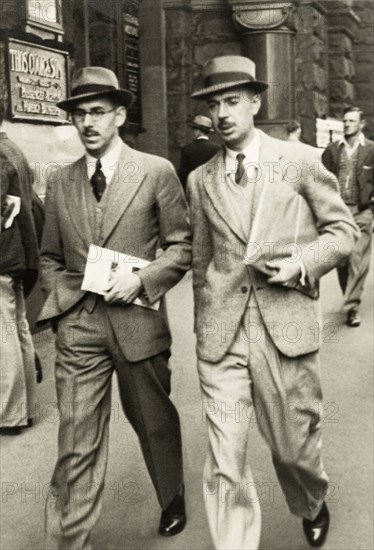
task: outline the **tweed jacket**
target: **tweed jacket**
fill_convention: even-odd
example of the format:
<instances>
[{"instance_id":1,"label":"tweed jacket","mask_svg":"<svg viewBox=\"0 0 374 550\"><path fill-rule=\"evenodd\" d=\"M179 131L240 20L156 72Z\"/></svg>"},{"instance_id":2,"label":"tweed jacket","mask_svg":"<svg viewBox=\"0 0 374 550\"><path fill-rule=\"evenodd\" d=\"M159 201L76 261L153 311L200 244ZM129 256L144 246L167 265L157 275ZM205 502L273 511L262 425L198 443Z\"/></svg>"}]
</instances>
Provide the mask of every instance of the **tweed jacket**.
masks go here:
<instances>
[{"instance_id":1,"label":"tweed jacket","mask_svg":"<svg viewBox=\"0 0 374 550\"><path fill-rule=\"evenodd\" d=\"M147 267L138 272L145 291L151 303L163 298L164 294L179 281L190 267L191 259L191 237L188 210L183 191L174 169L168 161L159 157L138 152L124 144L117 171L101 202L96 204L96 220L100 227L96 238L89 222L85 190L90 184L88 180L85 157L56 173L48 181L46 203L46 217L41 250L41 264L42 286L47 296L38 322L49 319L57 319L68 312L81 300L86 304L91 302L81 288L88 250L91 243L151 261ZM139 361L161 352L170 346L171 340L164 301L157 312L135 305L108 305L108 314L122 351L129 361ZM162 249L162 254L155 258L158 247ZM105 208L101 206L108 192ZM90 299L95 296L88 292Z\"/></svg>"},{"instance_id":2,"label":"tweed jacket","mask_svg":"<svg viewBox=\"0 0 374 550\"><path fill-rule=\"evenodd\" d=\"M374 210L374 142L365 138L365 146L359 145L357 161L357 178L359 189L359 209L363 210L371 206ZM328 170L338 177L340 160L341 148L338 140L328 145L322 155L322 161Z\"/></svg>"},{"instance_id":3,"label":"tweed jacket","mask_svg":"<svg viewBox=\"0 0 374 550\"><path fill-rule=\"evenodd\" d=\"M244 235L239 223L223 199L222 186L226 185L224 166L224 152L220 152L207 163L191 173L188 180L188 193L193 231L193 279L195 310L195 329L197 336L197 353L200 359L218 363L229 349L247 306L251 288L254 293L265 324L275 345L284 355L292 357L318 350L321 340L321 326L318 300L292 289L267 283L267 277L243 263L248 236ZM308 283L314 286L320 277L332 269L350 253L358 233L350 212L338 194L336 178L322 167L318 150L310 146L277 140L260 131L260 155L257 180L254 192L254 211L265 179L274 186L274 193L277 193L277 184L282 181L289 185L306 199L313 214L319 236L317 240L302 250L302 260L307 272Z\"/></svg>"}]
</instances>

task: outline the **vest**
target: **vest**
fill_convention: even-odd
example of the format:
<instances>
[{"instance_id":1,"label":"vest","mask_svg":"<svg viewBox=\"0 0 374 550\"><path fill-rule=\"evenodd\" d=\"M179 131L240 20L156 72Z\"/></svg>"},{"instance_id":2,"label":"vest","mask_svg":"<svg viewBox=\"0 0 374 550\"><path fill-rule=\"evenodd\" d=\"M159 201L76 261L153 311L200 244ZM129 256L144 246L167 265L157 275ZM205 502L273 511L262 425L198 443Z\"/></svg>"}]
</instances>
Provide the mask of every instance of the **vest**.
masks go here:
<instances>
[{"instance_id":1,"label":"vest","mask_svg":"<svg viewBox=\"0 0 374 550\"><path fill-rule=\"evenodd\" d=\"M359 205L359 190L357 178L357 160L359 147L357 147L350 158L347 154L346 147L342 145L339 163L339 173L338 178L341 197L347 205Z\"/></svg>"}]
</instances>

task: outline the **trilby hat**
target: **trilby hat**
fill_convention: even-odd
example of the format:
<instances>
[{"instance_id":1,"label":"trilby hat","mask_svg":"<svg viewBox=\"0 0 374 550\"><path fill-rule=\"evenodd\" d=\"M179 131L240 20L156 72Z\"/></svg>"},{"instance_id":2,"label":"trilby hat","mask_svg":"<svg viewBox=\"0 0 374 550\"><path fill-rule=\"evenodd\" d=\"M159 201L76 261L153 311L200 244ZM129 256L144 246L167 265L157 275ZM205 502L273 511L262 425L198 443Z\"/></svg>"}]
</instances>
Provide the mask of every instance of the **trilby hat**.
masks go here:
<instances>
[{"instance_id":1,"label":"trilby hat","mask_svg":"<svg viewBox=\"0 0 374 550\"><path fill-rule=\"evenodd\" d=\"M208 117L203 115L196 115L193 119L188 125L189 126L193 128L199 129L203 131L214 132L212 120Z\"/></svg>"},{"instance_id":2,"label":"trilby hat","mask_svg":"<svg viewBox=\"0 0 374 550\"><path fill-rule=\"evenodd\" d=\"M70 111L76 103L86 100L90 100L104 96L113 98L125 107L129 107L134 99L133 93L128 90L121 89L117 78L113 71L103 67L96 66L80 68L75 72L72 79L71 92L70 98L57 103L58 107L66 111Z\"/></svg>"},{"instance_id":3,"label":"trilby hat","mask_svg":"<svg viewBox=\"0 0 374 550\"><path fill-rule=\"evenodd\" d=\"M268 88L268 83L256 80L256 68L255 63L246 57L237 55L230 55L212 58L203 68L203 76L204 88L195 92L190 96L193 98L203 98L217 92L220 92L227 89L245 85L249 86L257 92L262 92Z\"/></svg>"}]
</instances>

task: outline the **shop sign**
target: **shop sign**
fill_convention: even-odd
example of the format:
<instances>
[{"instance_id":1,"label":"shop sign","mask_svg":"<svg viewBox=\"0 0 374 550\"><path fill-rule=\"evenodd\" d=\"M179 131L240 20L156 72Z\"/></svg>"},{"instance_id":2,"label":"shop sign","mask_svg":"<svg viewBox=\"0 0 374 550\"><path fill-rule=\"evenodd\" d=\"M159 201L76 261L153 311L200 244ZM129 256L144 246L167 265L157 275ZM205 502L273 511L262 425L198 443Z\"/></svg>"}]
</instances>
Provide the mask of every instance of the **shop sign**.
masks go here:
<instances>
[{"instance_id":1,"label":"shop sign","mask_svg":"<svg viewBox=\"0 0 374 550\"><path fill-rule=\"evenodd\" d=\"M123 26L125 41L125 87L131 91L134 95L134 101L128 115L128 122L131 124L142 125L140 82L139 42L139 4L138 0L125 0L123 4Z\"/></svg>"},{"instance_id":2,"label":"shop sign","mask_svg":"<svg viewBox=\"0 0 374 550\"><path fill-rule=\"evenodd\" d=\"M67 114L56 106L56 102L66 98L67 90L67 77L68 53L53 49L9 38L8 47L8 59L10 94L10 112L13 120L19 120L61 123L67 123Z\"/></svg>"}]
</instances>

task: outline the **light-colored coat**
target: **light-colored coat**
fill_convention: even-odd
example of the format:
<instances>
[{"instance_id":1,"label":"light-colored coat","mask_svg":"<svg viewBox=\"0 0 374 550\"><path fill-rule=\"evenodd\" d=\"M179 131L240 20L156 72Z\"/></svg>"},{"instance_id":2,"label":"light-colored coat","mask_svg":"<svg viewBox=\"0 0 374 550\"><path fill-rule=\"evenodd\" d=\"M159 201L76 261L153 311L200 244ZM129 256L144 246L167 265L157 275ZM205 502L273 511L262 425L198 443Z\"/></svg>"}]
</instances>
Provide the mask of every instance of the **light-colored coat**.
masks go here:
<instances>
[{"instance_id":1,"label":"light-colored coat","mask_svg":"<svg viewBox=\"0 0 374 550\"><path fill-rule=\"evenodd\" d=\"M42 284L47 297L39 320L56 319L72 308L85 294L81 287L89 247L91 243L148 260L153 262L139 273L144 289L151 303L163 298L164 294L179 281L190 267L191 255L191 238L187 206L181 185L171 164L163 158L138 152L124 144L119 163L112 182L99 203L87 201L87 189L90 185L88 180L85 157L55 173L48 181L46 207L46 217L41 254ZM157 354L169 347L171 342L164 302L162 302L159 312L134 305L108 305L109 316L118 341L126 358L130 361L139 361ZM88 210L96 208L96 232L89 222ZM157 247L162 247L163 253L156 258Z\"/></svg>"},{"instance_id":2,"label":"light-colored coat","mask_svg":"<svg viewBox=\"0 0 374 550\"><path fill-rule=\"evenodd\" d=\"M255 294L257 303L266 326L275 345L286 356L293 357L317 350L321 342L321 325L318 299L314 299L300 292L277 285L269 285L266 276L243 263L248 236L243 233L238 218L234 217L224 198L223 188L226 184L224 164L224 152L221 151L207 163L191 173L188 180L188 195L190 204L193 233L193 278L195 309L195 329L197 336L197 352L200 359L212 362L219 362L230 347L247 306L251 286ZM335 178L322 167L318 150L302 144L291 144L268 136L260 131L259 175L254 189L254 212L265 180L271 182L277 193L277 183L283 181L304 197L312 210L319 235L318 239L303 250L302 259L307 272L309 284L315 285L319 278L332 269L344 258L348 256L357 237L357 230L350 213L339 196Z\"/></svg>"}]
</instances>

